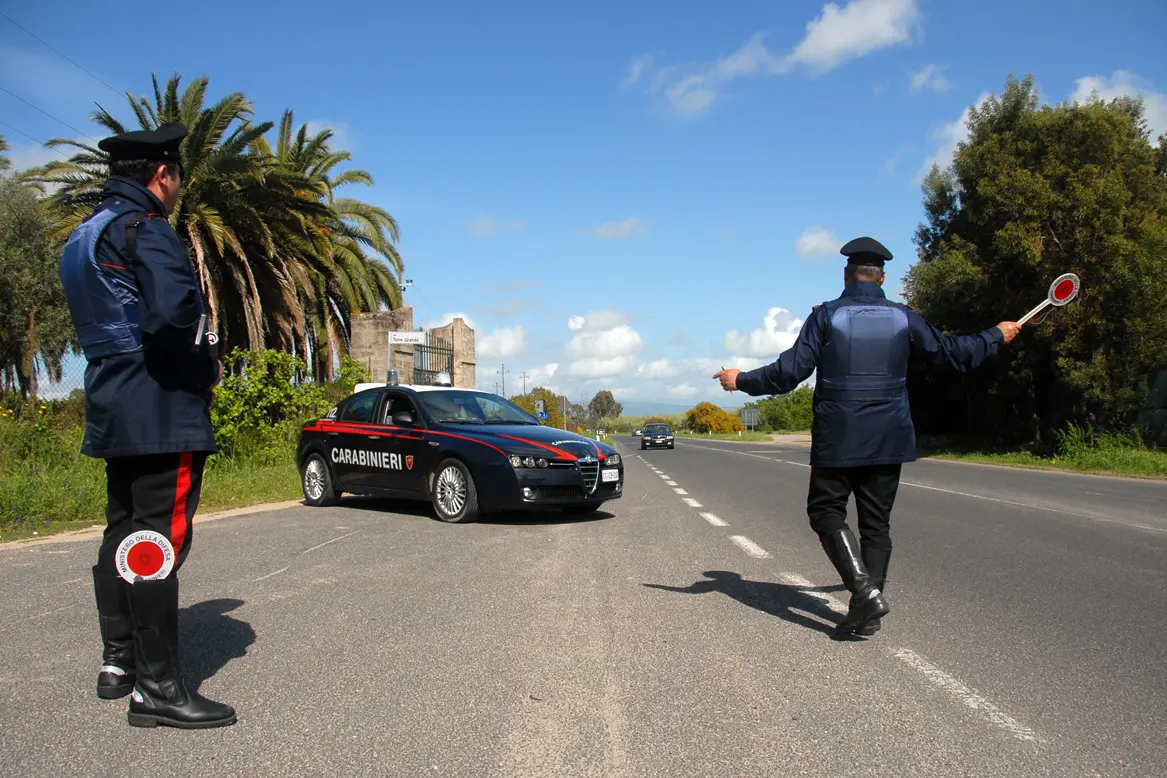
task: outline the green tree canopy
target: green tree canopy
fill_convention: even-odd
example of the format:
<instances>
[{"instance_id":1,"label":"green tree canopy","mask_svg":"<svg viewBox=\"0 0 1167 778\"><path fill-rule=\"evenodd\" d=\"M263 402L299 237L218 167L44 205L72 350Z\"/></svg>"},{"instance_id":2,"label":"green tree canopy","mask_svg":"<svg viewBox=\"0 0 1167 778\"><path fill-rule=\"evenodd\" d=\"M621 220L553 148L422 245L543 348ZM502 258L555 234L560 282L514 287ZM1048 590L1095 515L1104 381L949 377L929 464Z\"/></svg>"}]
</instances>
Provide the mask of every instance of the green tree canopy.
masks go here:
<instances>
[{"instance_id":1,"label":"green tree canopy","mask_svg":"<svg viewBox=\"0 0 1167 778\"><path fill-rule=\"evenodd\" d=\"M54 246L47 238L50 220L35 191L25 186L13 176L0 175L0 381L4 389L20 391L26 399L37 392L37 358L41 362L52 380L59 381L62 361L66 353L76 342L75 330L72 325L58 273L59 246Z\"/></svg>"},{"instance_id":2,"label":"green tree canopy","mask_svg":"<svg viewBox=\"0 0 1167 778\"><path fill-rule=\"evenodd\" d=\"M610 390L601 390L595 394L588 404L588 411L592 419L614 419L620 416L623 410L623 406L615 400L614 396Z\"/></svg>"},{"instance_id":3,"label":"green tree canopy","mask_svg":"<svg viewBox=\"0 0 1167 778\"><path fill-rule=\"evenodd\" d=\"M1050 308L1029 323L1000 358L976 373L954 378L925 368L913 372L913 407L924 430L1009 433L1048 443L1052 432L1071 422L1096 428L1117 428L1131 423L1142 401L1149 372L1167 364L1167 190L1164 138L1153 145L1148 139L1141 101L1127 98L1078 104L1041 105L1031 76L1020 82L1011 77L1001 98L990 97L970 112L968 140L960 145L948 170L933 169L923 185L926 219L915 235L920 261L907 274L903 287L909 304L944 331L974 332L1005 319L1017 319L1045 297L1051 281L1063 272L1076 272L1083 283L1077 300L1063 309Z\"/></svg>"}]
</instances>

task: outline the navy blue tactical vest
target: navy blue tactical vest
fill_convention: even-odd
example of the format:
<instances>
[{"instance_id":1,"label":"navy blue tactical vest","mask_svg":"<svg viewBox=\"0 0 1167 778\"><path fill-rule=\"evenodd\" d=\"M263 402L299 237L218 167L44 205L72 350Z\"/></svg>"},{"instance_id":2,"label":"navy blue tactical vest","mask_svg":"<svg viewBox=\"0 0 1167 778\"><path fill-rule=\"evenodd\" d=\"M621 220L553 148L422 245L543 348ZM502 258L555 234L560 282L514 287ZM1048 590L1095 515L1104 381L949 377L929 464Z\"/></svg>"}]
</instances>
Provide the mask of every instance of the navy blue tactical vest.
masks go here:
<instances>
[{"instance_id":1,"label":"navy blue tactical vest","mask_svg":"<svg viewBox=\"0 0 1167 778\"><path fill-rule=\"evenodd\" d=\"M846 402L867 402L893 400L904 394L910 353L909 324L906 312L889 302L873 302L855 303L842 299L827 303L829 334L823 347L817 371L815 393L821 399Z\"/></svg>"},{"instance_id":2,"label":"navy blue tactical vest","mask_svg":"<svg viewBox=\"0 0 1167 778\"><path fill-rule=\"evenodd\" d=\"M142 340L138 322L139 293L129 273L117 274L109 272L99 262L97 255L98 245L107 228L117 219L135 213L145 216L141 208L130 203L121 202L114 206L100 211L72 232L64 249L59 270L65 294L84 355L88 361L142 350ZM127 230L127 246L131 248L139 217ZM130 268L111 268L125 271Z\"/></svg>"}]
</instances>

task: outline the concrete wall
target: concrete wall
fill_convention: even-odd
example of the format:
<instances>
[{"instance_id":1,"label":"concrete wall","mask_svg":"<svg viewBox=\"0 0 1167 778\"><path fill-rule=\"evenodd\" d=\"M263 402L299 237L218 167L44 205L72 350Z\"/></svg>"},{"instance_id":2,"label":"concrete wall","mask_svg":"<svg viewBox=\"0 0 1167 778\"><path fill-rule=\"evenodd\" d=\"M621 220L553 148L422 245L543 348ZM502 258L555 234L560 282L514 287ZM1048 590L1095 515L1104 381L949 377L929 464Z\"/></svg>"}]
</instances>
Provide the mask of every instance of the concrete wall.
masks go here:
<instances>
[{"instance_id":1,"label":"concrete wall","mask_svg":"<svg viewBox=\"0 0 1167 778\"><path fill-rule=\"evenodd\" d=\"M351 356L368 368L373 381L385 381L390 366L388 336L389 331L414 331L413 311L411 307L404 307L395 311L360 314L353 318ZM458 387L474 388L476 384L475 332L459 316L450 324L432 330L436 336L453 345L453 384ZM397 369L400 381L405 384L413 380L414 346L395 344L392 348L391 366Z\"/></svg>"},{"instance_id":2,"label":"concrete wall","mask_svg":"<svg viewBox=\"0 0 1167 778\"><path fill-rule=\"evenodd\" d=\"M475 333L473 329L468 326L462 318L457 317L448 325L435 329L434 334L453 345L453 374L452 378L454 386L468 388L476 388L476 366Z\"/></svg>"}]
</instances>

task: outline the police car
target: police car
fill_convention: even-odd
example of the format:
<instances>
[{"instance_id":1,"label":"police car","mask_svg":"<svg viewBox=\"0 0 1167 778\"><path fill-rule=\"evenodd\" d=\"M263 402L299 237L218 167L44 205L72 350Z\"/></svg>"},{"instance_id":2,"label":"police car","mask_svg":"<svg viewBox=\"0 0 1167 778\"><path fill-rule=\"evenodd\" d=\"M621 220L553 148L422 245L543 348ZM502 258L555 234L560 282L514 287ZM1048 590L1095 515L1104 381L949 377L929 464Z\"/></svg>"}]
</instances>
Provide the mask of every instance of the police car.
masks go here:
<instances>
[{"instance_id":1,"label":"police car","mask_svg":"<svg viewBox=\"0 0 1167 778\"><path fill-rule=\"evenodd\" d=\"M624 471L620 456L611 445L546 425L502 397L482 390L451 387L446 379L445 385L362 384L323 417L301 427L297 456L305 501L312 506L335 505L343 492L430 501L439 519L446 522L472 522L484 512L556 507L572 513L591 513L608 501L622 497Z\"/></svg>"}]
</instances>

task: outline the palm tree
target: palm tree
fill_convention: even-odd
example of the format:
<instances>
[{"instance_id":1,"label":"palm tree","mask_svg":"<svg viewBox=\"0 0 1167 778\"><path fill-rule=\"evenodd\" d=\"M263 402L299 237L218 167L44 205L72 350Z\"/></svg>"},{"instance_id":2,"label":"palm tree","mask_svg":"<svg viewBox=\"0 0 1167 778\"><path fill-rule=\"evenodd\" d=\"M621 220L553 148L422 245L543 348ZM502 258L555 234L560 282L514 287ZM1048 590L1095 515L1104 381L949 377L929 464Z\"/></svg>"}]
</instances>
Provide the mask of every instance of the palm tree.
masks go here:
<instances>
[{"instance_id":1,"label":"palm tree","mask_svg":"<svg viewBox=\"0 0 1167 778\"><path fill-rule=\"evenodd\" d=\"M189 249L215 326L225 347L276 348L309 357L317 380L331 377L333 353L348 353L353 314L401 304L398 279L404 270L396 249L397 225L388 213L360 201L334 198L333 189L352 183L373 183L365 171L347 171L330 178L330 172L350 155L329 149L327 131L309 139L305 127L293 142L290 135L291 112L284 114L277 151L263 137L275 125L271 122L252 123L253 104L239 92L228 94L210 107L204 107L208 79L199 76L179 96L177 75L169 79L164 93L153 77L154 101L127 96L140 128L150 129L179 120L189 129L182 150L187 181L170 221ZM51 139L46 146L72 145L81 150L67 161L51 162L26 178L57 186L49 201L56 218L55 238L67 236L99 203L108 168L108 156L97 148L70 139ZM125 126L101 106L91 118L111 134L125 132Z\"/></svg>"}]
</instances>

